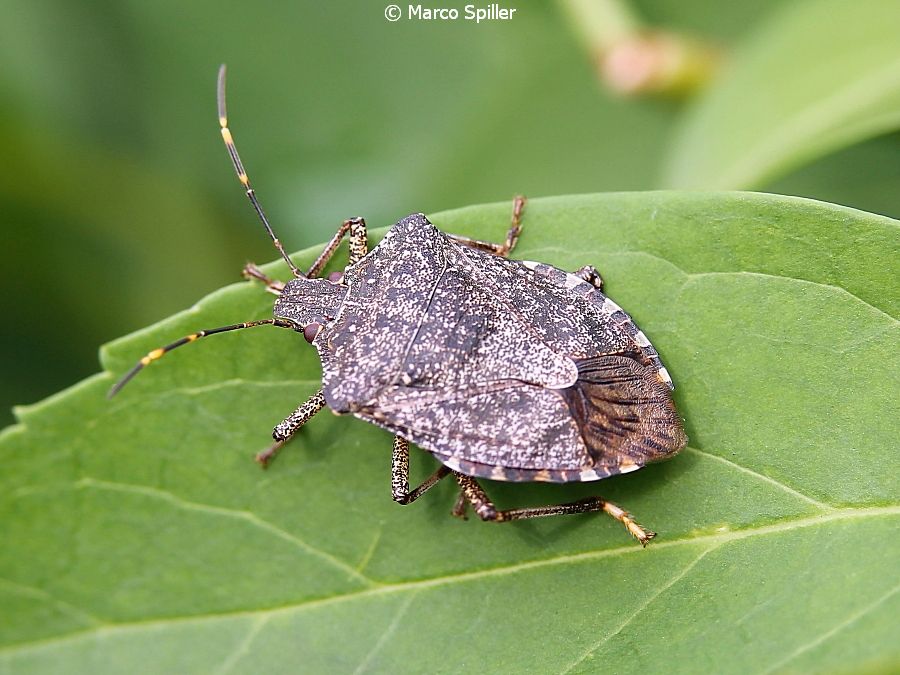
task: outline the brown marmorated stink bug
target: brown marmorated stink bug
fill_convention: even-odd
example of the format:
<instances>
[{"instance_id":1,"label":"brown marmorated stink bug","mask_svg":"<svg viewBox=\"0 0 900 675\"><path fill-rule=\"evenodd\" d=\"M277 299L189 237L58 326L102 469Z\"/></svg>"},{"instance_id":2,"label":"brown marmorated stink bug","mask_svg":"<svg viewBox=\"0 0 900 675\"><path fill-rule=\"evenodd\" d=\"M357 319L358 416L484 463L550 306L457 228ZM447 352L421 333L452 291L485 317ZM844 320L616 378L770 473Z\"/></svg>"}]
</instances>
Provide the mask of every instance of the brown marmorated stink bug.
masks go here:
<instances>
[{"instance_id":1,"label":"brown marmorated stink bug","mask_svg":"<svg viewBox=\"0 0 900 675\"><path fill-rule=\"evenodd\" d=\"M393 500L408 505L449 474L461 488L453 513L463 517L469 504L482 520L499 522L553 515L604 511L619 521L645 546L655 534L637 524L625 510L598 496L544 507L498 510L478 482L480 478L504 481L594 481L641 468L647 463L670 457L687 443L672 397L672 382L655 349L627 314L601 292L602 277L589 265L572 274L546 264L507 259L519 238L524 199L517 198L505 243L496 244L444 234L419 213L398 221L375 248L368 250L366 225L362 217L346 220L308 271L302 272L292 261L271 229L242 164L226 123L224 65L218 79L218 109L222 135L245 193L294 277L286 283L271 279L251 263L243 272L277 295L273 318L200 331L147 354L109 391L113 395L143 368L172 349L212 334L267 324L298 331L317 349L323 367L323 387L273 429L274 444L256 457L264 466L299 429L326 405L337 414L350 414L394 433L391 484ZM410 441L433 454L442 465L420 485L410 491L408 466ZM343 272L318 277L345 237L349 235L349 262Z\"/></svg>"}]
</instances>

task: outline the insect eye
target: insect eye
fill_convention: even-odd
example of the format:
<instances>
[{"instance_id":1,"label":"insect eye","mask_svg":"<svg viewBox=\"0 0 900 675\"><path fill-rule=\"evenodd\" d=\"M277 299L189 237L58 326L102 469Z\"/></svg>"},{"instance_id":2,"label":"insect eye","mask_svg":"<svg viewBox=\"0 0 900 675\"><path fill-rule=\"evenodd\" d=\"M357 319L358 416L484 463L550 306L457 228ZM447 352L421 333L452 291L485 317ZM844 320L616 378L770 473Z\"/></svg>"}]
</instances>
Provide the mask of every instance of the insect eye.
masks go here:
<instances>
[{"instance_id":1,"label":"insect eye","mask_svg":"<svg viewBox=\"0 0 900 675\"><path fill-rule=\"evenodd\" d=\"M312 343L314 339L318 333L323 327L323 325L319 323L313 322L306 326L303 331L303 335L307 342Z\"/></svg>"}]
</instances>

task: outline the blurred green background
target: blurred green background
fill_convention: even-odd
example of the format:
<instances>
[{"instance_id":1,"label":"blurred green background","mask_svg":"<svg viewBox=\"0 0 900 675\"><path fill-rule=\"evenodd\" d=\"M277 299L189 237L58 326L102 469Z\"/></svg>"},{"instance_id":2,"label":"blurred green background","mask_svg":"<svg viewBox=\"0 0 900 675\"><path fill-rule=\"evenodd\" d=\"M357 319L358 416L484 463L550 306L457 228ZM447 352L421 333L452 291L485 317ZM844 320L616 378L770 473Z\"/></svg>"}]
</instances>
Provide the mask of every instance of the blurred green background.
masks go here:
<instances>
[{"instance_id":1,"label":"blurred green background","mask_svg":"<svg viewBox=\"0 0 900 675\"><path fill-rule=\"evenodd\" d=\"M514 20L494 23L385 21L383 1L241 3L110 0L2 1L0 31L0 210L3 238L3 360L0 423L12 422L9 406L37 400L97 370L97 345L178 311L217 287L236 280L246 260L267 261L275 255L239 188L217 131L214 76L221 61L229 64L229 121L252 179L278 233L292 251L324 240L346 216L364 215L372 226L388 225L412 211L432 212L479 202L507 200L520 191L530 196L668 187L765 190L812 197L897 217L900 212L900 43L892 33L899 4L893 0L726 3L692 0L514 2ZM598 62L619 40L633 37L647 27L690 38L718 53L722 66L698 92L686 95L677 85L652 94L623 97L598 76ZM719 167L746 156L757 173L719 171Z\"/></svg>"}]
</instances>

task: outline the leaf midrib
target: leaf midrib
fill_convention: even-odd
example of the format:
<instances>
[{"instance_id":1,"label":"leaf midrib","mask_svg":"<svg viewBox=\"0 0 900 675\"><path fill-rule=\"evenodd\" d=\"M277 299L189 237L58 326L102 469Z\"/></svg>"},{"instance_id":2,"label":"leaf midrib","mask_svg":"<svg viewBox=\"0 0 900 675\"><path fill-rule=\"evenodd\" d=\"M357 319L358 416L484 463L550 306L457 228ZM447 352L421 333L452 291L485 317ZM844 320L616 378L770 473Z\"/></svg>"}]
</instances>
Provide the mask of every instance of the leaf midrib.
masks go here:
<instances>
[{"instance_id":1,"label":"leaf midrib","mask_svg":"<svg viewBox=\"0 0 900 675\"><path fill-rule=\"evenodd\" d=\"M0 647L0 656L24 654L46 647L77 641L95 635L159 628L169 625L233 618L270 618L278 615L318 608L359 599L408 592L505 576L542 568L645 553L643 549L635 544L616 548L577 553L472 571L397 583L382 584L356 591L270 608L169 617L121 623L107 623L42 640ZM719 548L723 545L759 536L774 534L846 520L896 516L900 515L900 504L857 508L841 508L803 518L787 519L765 525L702 535L684 537L652 544L652 551L689 546L705 546L710 550Z\"/></svg>"}]
</instances>

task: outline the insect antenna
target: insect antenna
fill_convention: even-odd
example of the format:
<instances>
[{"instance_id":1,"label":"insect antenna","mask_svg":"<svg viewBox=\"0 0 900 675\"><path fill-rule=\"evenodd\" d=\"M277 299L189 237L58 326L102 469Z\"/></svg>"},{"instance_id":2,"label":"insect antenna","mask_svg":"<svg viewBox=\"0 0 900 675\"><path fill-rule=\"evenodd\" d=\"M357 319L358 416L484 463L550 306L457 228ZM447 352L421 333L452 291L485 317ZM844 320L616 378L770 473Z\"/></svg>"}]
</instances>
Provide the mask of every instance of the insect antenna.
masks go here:
<instances>
[{"instance_id":1,"label":"insect antenna","mask_svg":"<svg viewBox=\"0 0 900 675\"><path fill-rule=\"evenodd\" d=\"M290 268L294 277L301 278L305 276L286 253L280 241L276 236L256 196L255 191L252 187L237 150L227 123L227 117L225 95L226 67L223 63L219 69L217 85L217 93L218 115L221 129L221 133L238 178L245 190L246 194L273 243L275 247Z\"/></svg>"},{"instance_id":2,"label":"insect antenna","mask_svg":"<svg viewBox=\"0 0 900 675\"><path fill-rule=\"evenodd\" d=\"M194 342L201 338L220 333L264 325L272 325L283 328L290 328L289 324L278 319L268 319L236 324L195 332L165 346L153 350L143 357L123 376L113 385L107 394L107 398L111 398L115 395L146 366L178 347Z\"/></svg>"}]
</instances>

